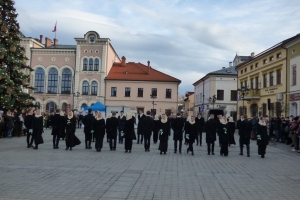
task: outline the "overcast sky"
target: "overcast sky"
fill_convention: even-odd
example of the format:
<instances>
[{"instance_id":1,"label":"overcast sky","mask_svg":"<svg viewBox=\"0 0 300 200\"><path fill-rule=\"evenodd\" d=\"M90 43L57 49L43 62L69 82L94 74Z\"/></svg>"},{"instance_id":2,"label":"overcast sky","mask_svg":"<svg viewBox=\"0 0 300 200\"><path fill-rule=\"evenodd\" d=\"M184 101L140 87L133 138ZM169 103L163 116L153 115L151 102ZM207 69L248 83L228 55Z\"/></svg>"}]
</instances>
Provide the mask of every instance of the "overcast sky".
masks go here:
<instances>
[{"instance_id":1,"label":"overcast sky","mask_svg":"<svg viewBox=\"0 0 300 200\"><path fill-rule=\"evenodd\" d=\"M234 0L229 1L221 0L47 0L16 0L16 7L19 14L18 19L22 31L25 36L37 38L42 34L46 37L54 38L53 27L57 19L57 37L60 44L75 44L74 38L81 37L87 32L91 30L97 31L101 37L110 38L113 46L120 57L125 56L128 62L140 62L146 64L149 59L152 67L182 80L180 91L181 95L188 91L193 91L193 83L208 73L228 66L237 52L241 55L248 55L252 52L258 53L285 39L300 33L300 0L294 0L285 1L279 0L254 0L250 1Z\"/></svg>"}]
</instances>

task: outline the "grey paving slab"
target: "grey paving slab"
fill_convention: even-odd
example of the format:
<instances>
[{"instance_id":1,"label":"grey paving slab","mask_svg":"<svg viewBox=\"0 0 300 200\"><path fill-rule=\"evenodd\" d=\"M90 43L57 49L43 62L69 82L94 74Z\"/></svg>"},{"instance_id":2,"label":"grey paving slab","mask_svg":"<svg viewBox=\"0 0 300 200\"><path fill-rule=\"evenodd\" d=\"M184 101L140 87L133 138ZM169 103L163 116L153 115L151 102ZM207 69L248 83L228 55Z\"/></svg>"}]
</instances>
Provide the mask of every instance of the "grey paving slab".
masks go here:
<instances>
[{"instance_id":1,"label":"grey paving slab","mask_svg":"<svg viewBox=\"0 0 300 200\"><path fill-rule=\"evenodd\" d=\"M129 199L232 199L299 199L300 193L297 187L300 183L299 162L300 154L290 151L291 147L281 144L268 146L266 158L262 160L257 154L257 148L255 141L251 141L251 157L239 156L239 146L229 146L229 157L223 157L219 155L219 148L216 141L215 154L208 156L206 152L206 145L200 146L194 145L195 156L186 153L187 146L183 146L182 154L173 154L173 141L169 139L169 149L166 155L159 155L158 144L151 143L150 152L144 152L143 145L134 143L132 153L124 153L124 145L117 144L117 151L110 151L108 143L104 142L104 147L100 153L93 150L86 150L83 145L76 146L72 151L64 151L64 141L60 141L60 149L52 149L52 140L49 129L43 135L45 143L36 150L26 148L25 137L9 139L0 138L0 199L36 199L55 199L59 200L78 199ZM84 142L84 136L82 129L78 129L76 135Z\"/></svg>"}]
</instances>

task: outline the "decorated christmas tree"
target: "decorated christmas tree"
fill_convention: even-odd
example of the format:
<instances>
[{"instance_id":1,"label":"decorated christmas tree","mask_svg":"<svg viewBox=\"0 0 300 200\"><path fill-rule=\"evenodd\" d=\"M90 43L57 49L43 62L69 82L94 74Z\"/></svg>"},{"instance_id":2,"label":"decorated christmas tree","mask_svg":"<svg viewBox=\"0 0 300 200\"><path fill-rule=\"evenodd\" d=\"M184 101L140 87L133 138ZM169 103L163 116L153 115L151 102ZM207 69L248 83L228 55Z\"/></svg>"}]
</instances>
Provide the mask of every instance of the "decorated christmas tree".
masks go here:
<instances>
[{"instance_id":1,"label":"decorated christmas tree","mask_svg":"<svg viewBox=\"0 0 300 200\"><path fill-rule=\"evenodd\" d=\"M24 109L34 106L32 102L35 99L29 95L28 91L35 89L29 86L30 80L30 72L34 70L29 66L26 65L27 59L25 55L25 49L20 46L20 28L18 23L16 19L17 15L13 0L0 0L0 110L11 110L18 109L16 110Z\"/></svg>"}]
</instances>

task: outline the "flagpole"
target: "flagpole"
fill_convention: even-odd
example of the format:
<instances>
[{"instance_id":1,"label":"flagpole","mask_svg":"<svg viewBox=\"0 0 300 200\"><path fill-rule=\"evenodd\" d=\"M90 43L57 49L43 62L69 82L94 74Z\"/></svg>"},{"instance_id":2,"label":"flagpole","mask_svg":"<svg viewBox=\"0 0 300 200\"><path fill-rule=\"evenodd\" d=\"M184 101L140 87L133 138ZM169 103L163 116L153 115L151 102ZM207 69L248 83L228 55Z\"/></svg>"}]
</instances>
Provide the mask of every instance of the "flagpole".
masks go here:
<instances>
[{"instance_id":1,"label":"flagpole","mask_svg":"<svg viewBox=\"0 0 300 200\"><path fill-rule=\"evenodd\" d=\"M57 25L57 21L56 19L56 23L55 28L56 26L55 34L55 38L56 40L56 35Z\"/></svg>"}]
</instances>

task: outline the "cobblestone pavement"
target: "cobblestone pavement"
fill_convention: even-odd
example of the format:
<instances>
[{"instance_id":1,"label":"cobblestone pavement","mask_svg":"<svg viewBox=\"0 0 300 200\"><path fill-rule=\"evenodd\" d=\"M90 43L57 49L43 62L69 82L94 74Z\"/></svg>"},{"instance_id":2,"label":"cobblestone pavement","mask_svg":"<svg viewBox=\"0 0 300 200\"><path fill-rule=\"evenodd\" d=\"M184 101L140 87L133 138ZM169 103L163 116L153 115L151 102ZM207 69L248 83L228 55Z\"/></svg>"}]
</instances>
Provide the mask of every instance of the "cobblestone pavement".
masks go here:
<instances>
[{"instance_id":1,"label":"cobblestone pavement","mask_svg":"<svg viewBox=\"0 0 300 200\"><path fill-rule=\"evenodd\" d=\"M143 145L134 143L132 153L124 153L124 145L117 144L117 151L110 151L108 143L104 142L103 152L97 152L93 149L89 150L84 149L84 138L82 129L78 129L76 135L81 139L82 145L74 147L72 151L65 151L65 144L61 140L60 149L52 149L52 140L49 129L43 135L45 144L39 146L39 150L27 149L24 137L9 139L0 139L0 199L53 199L57 200L96 199L181 199L285 199L300 199L300 168L299 164L300 154L291 152L291 148L283 144L279 144L275 147L271 144L267 149L266 158L262 159L257 154L257 147L254 140L251 144L251 157L239 156L238 146L229 146L229 157L223 157L219 155L219 148L217 144L215 155L207 156L205 143L202 147L194 146L195 156L186 153L187 146L183 145L183 154L173 154L173 141L169 139L169 150L166 155L159 155L158 144L151 143L150 152L144 152Z\"/></svg>"}]
</instances>

